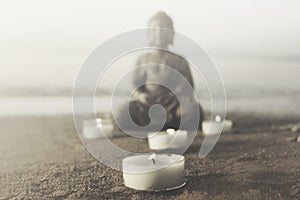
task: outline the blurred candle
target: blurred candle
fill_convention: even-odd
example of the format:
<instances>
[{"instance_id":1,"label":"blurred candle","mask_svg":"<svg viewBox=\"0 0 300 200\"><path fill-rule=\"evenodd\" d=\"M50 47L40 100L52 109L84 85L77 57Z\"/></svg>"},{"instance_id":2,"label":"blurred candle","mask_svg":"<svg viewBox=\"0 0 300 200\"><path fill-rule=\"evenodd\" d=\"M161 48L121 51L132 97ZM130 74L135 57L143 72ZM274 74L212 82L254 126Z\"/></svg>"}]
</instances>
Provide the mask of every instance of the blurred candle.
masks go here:
<instances>
[{"instance_id":1,"label":"blurred candle","mask_svg":"<svg viewBox=\"0 0 300 200\"><path fill-rule=\"evenodd\" d=\"M150 132L148 135L148 140L149 148L155 150L165 149L172 148L178 148L183 147L187 140L188 133L186 132L188 131L183 130L167 129L166 131L158 132Z\"/></svg>"},{"instance_id":2,"label":"blurred candle","mask_svg":"<svg viewBox=\"0 0 300 200\"><path fill-rule=\"evenodd\" d=\"M204 135L213 135L218 134L222 132L227 132L231 130L232 126L232 121L228 120L222 120L220 116L216 116L215 121L204 121L202 124L202 131Z\"/></svg>"},{"instance_id":3,"label":"blurred candle","mask_svg":"<svg viewBox=\"0 0 300 200\"><path fill-rule=\"evenodd\" d=\"M95 118L97 119L85 120L83 123L83 136L87 139L92 139L107 137L111 137L112 135L113 126L111 122L107 121L103 121L103 120L99 118Z\"/></svg>"}]
</instances>

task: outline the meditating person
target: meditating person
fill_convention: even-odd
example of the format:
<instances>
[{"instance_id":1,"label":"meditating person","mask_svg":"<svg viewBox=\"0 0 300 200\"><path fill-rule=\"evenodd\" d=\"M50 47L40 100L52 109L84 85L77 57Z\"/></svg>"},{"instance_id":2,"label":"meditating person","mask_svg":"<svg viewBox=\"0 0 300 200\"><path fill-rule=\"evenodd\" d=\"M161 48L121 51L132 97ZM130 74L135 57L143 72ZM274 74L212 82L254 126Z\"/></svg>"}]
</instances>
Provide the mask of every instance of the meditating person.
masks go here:
<instances>
[{"instance_id":1,"label":"meditating person","mask_svg":"<svg viewBox=\"0 0 300 200\"><path fill-rule=\"evenodd\" d=\"M191 119L193 111L197 110L200 112L200 117L198 129L201 129L201 124L204 114L203 110L199 104L193 98L193 93L194 83L188 63L183 57L175 54L167 50L169 46L173 44L174 30L172 19L165 12L159 12L150 19L148 26L154 29L149 29L148 37L150 46L155 48L140 56L137 61L133 79L133 87L137 88L132 95L132 99L129 103L129 112L135 124L141 126L147 126L151 122L152 128L156 131L155 122L151 121L149 115L149 110L152 105L159 104L165 109L167 118L162 130L168 129L169 128L178 129L181 122L186 126L180 128L189 129L189 123L194 119ZM127 129L127 124L130 123L125 115L125 107L120 112L118 121L121 129ZM181 74L185 80L175 79L164 66L167 66ZM167 80L168 84L172 84L173 91L162 85L154 83L157 82L163 82ZM151 67L154 63L158 67ZM161 29L168 29L168 31L164 31ZM177 97L183 98L179 101ZM188 82L189 88L186 86ZM195 109L196 105L199 109ZM141 87L137 86L144 85Z\"/></svg>"}]
</instances>

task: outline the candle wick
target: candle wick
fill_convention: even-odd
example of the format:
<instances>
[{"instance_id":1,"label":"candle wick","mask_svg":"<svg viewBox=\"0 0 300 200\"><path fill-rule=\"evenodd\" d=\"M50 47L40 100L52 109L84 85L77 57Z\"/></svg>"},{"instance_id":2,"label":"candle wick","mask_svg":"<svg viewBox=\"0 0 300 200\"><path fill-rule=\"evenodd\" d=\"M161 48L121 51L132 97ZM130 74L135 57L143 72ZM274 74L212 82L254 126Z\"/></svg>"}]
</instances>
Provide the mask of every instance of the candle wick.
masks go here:
<instances>
[{"instance_id":1,"label":"candle wick","mask_svg":"<svg viewBox=\"0 0 300 200\"><path fill-rule=\"evenodd\" d=\"M156 163L154 158L152 158L153 163L155 166Z\"/></svg>"},{"instance_id":2,"label":"candle wick","mask_svg":"<svg viewBox=\"0 0 300 200\"><path fill-rule=\"evenodd\" d=\"M156 154L155 153L151 154L148 158L150 160L151 159L154 165L156 164L155 159Z\"/></svg>"}]
</instances>

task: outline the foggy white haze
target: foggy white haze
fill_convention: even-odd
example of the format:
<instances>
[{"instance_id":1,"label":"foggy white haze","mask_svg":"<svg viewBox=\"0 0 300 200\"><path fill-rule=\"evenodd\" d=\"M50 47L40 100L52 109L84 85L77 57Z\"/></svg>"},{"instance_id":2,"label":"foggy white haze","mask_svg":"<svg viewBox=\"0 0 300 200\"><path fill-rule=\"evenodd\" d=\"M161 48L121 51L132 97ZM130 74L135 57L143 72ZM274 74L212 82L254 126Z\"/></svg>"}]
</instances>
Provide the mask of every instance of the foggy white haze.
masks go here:
<instances>
[{"instance_id":1,"label":"foggy white haze","mask_svg":"<svg viewBox=\"0 0 300 200\"><path fill-rule=\"evenodd\" d=\"M90 52L104 41L119 33L145 27L150 17L159 11L164 11L173 18L176 31L188 36L206 49L220 70L227 89L237 88L290 89L298 89L300 85L300 25L299 1L279 1L271 0L261 1L257 0L251 1L226 0L222 1L176 1L172 0L158 1L135 0L125 1L68 1L64 0L24 1L1 1L0 6L0 89L31 88L51 89L60 88L72 88L78 72L82 64L88 56ZM110 87L112 78L109 76L102 87ZM134 63L132 58L127 64Z\"/></svg>"}]
</instances>

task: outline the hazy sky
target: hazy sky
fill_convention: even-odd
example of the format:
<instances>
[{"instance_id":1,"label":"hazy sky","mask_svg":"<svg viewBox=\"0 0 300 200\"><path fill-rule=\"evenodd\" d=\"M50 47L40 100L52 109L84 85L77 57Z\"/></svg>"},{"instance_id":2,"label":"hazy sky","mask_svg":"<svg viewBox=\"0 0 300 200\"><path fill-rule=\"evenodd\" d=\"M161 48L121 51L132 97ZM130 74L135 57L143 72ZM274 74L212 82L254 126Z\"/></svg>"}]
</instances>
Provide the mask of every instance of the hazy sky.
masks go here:
<instances>
[{"instance_id":1,"label":"hazy sky","mask_svg":"<svg viewBox=\"0 0 300 200\"><path fill-rule=\"evenodd\" d=\"M117 34L134 29L145 27L150 17L158 11L165 11L173 18L176 30L188 36L206 48L221 70L224 76L225 82L233 84L245 81L251 83L254 77L259 83L265 78L269 78L265 83L271 85L280 81L280 77L297 78L300 71L300 20L300 1L253 0L249 1L230 0L216 1L206 1L192 0L188 1L164 0L149 0L103 1L97 0L93 1L87 0L82 1L68 0L37 0L17 1L12 0L0 2L0 87L71 87L81 65L91 51L104 41ZM299 81L291 84L300 85ZM271 75L269 71L275 71ZM239 71L239 77L235 76Z\"/></svg>"}]
</instances>

